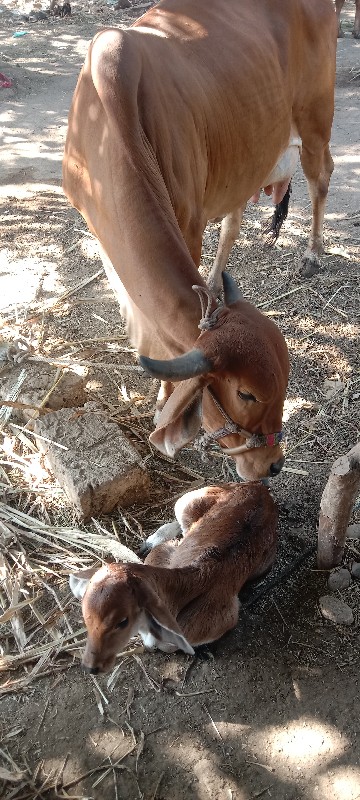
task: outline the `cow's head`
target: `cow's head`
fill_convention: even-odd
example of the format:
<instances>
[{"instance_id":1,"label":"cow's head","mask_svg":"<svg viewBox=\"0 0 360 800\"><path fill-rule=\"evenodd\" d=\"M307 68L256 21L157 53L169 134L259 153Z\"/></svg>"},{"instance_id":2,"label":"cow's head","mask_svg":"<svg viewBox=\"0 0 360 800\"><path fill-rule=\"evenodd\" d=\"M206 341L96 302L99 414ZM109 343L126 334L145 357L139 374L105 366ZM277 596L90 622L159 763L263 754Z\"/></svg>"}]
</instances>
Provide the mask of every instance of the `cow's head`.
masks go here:
<instances>
[{"instance_id":1,"label":"cow's head","mask_svg":"<svg viewBox=\"0 0 360 800\"><path fill-rule=\"evenodd\" d=\"M190 352L171 360L161 361L140 356L140 361L145 370L153 376L175 384L174 390L164 406L150 440L164 454L173 457L177 451L194 439L202 425L209 434L215 433L216 441L233 455L239 476L250 481L279 474L285 460L280 446L283 407L289 372L288 352L284 337L276 325L243 298L234 280L224 272L224 307L212 319L212 325L201 333Z\"/></svg>"}]
</instances>

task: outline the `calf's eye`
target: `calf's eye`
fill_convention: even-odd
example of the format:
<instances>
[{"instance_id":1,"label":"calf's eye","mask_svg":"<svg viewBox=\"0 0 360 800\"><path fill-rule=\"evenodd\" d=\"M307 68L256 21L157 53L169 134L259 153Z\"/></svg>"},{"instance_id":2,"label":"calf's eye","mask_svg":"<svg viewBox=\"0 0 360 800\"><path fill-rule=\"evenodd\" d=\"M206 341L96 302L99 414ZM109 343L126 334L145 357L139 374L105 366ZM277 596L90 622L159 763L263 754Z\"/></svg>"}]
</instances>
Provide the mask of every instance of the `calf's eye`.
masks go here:
<instances>
[{"instance_id":1,"label":"calf's eye","mask_svg":"<svg viewBox=\"0 0 360 800\"><path fill-rule=\"evenodd\" d=\"M253 394L244 392L238 391L238 394L241 399L245 401L251 401L256 402L256 399L254 395Z\"/></svg>"},{"instance_id":2,"label":"calf's eye","mask_svg":"<svg viewBox=\"0 0 360 800\"><path fill-rule=\"evenodd\" d=\"M122 629L126 627L127 626L129 621L128 618L124 618L124 619L117 623L115 627L118 629Z\"/></svg>"}]
</instances>

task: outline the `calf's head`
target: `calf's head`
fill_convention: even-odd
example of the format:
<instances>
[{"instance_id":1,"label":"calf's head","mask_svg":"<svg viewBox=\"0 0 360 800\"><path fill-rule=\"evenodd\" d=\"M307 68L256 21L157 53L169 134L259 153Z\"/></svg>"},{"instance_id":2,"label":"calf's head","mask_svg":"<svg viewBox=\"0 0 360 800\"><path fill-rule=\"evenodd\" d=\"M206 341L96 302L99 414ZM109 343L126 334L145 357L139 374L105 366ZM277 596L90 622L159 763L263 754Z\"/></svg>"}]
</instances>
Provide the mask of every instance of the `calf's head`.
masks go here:
<instances>
[{"instance_id":1,"label":"calf's head","mask_svg":"<svg viewBox=\"0 0 360 800\"><path fill-rule=\"evenodd\" d=\"M150 439L159 450L168 456L172 456L195 437L202 426L223 447L234 457L239 476L247 480L254 480L279 474L285 460L280 446L283 408L289 373L288 352L284 337L278 327L251 304L245 301L232 278L223 273L225 305L210 318L208 328L201 333L190 352L169 361L160 361L140 356L140 363L153 376L175 384L174 390L164 406Z\"/></svg>"},{"instance_id":2,"label":"calf's head","mask_svg":"<svg viewBox=\"0 0 360 800\"><path fill-rule=\"evenodd\" d=\"M190 654L195 652L183 635L175 619L153 590L142 577L141 572L145 568L141 564L139 575L135 574L131 567L126 564L118 563L105 565L99 569L87 570L70 576L70 587L76 597L82 601L82 612L87 631L87 639L82 664L86 671L95 674L109 671L114 666L116 655L125 648L133 636L140 634L145 644L152 647L156 646L166 651L180 649Z\"/></svg>"}]
</instances>

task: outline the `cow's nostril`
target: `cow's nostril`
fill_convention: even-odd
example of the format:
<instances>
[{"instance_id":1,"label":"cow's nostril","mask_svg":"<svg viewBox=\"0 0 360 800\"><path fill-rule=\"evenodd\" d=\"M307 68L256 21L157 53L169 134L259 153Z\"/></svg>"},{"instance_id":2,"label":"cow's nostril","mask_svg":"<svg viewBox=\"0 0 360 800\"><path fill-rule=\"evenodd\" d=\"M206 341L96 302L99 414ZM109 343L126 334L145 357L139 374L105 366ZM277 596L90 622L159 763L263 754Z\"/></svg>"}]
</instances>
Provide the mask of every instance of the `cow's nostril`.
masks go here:
<instances>
[{"instance_id":1,"label":"cow's nostril","mask_svg":"<svg viewBox=\"0 0 360 800\"><path fill-rule=\"evenodd\" d=\"M100 671L98 667L89 667L83 664L84 665L82 665L85 672L95 675L99 673L99 671Z\"/></svg>"},{"instance_id":2,"label":"cow's nostril","mask_svg":"<svg viewBox=\"0 0 360 800\"><path fill-rule=\"evenodd\" d=\"M285 461L284 456L277 461L277 462L273 463L270 465L269 472L271 476L275 476L279 474L282 469L283 466Z\"/></svg>"}]
</instances>

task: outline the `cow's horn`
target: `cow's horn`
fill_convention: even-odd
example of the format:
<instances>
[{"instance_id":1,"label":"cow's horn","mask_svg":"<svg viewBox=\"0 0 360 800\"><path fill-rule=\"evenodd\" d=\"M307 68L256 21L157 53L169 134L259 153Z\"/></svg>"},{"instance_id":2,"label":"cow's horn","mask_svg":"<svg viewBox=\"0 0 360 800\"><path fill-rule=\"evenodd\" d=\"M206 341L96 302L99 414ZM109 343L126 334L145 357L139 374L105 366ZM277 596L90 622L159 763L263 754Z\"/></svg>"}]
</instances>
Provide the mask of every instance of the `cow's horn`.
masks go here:
<instances>
[{"instance_id":1,"label":"cow's horn","mask_svg":"<svg viewBox=\"0 0 360 800\"><path fill-rule=\"evenodd\" d=\"M167 360L159 360L153 359L143 356L139 357L140 363L146 372L153 377L163 380L180 381L200 375L205 374L213 369L211 362L206 358L201 350L197 349L193 349L187 353L178 357Z\"/></svg>"},{"instance_id":2,"label":"cow's horn","mask_svg":"<svg viewBox=\"0 0 360 800\"><path fill-rule=\"evenodd\" d=\"M225 305L229 306L239 300L244 299L242 293L235 281L225 270L222 274L223 285L224 289L224 295Z\"/></svg>"}]
</instances>

